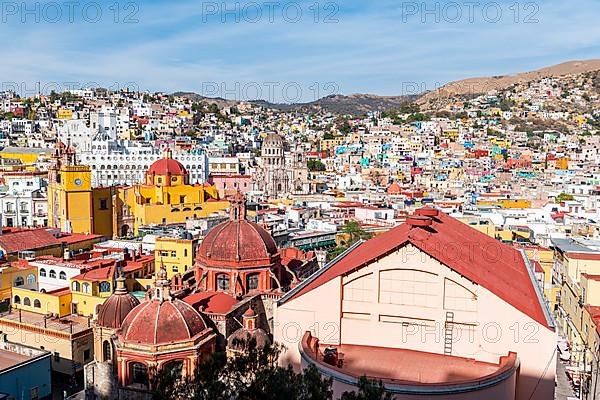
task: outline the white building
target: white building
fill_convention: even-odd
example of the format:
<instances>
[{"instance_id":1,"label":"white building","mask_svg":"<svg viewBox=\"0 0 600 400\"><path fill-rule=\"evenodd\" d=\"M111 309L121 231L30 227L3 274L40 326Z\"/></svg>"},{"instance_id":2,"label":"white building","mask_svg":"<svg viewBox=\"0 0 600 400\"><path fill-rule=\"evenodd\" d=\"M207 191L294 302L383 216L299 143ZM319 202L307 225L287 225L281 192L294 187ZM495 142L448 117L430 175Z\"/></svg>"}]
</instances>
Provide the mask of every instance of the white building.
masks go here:
<instances>
[{"instance_id":1,"label":"white building","mask_svg":"<svg viewBox=\"0 0 600 400\"><path fill-rule=\"evenodd\" d=\"M1 221L3 226L12 227L43 227L48 225L47 208L47 191L46 193L47 182L44 173L36 172L12 172L4 174L5 185L2 196L0 194L0 205Z\"/></svg>"}]
</instances>

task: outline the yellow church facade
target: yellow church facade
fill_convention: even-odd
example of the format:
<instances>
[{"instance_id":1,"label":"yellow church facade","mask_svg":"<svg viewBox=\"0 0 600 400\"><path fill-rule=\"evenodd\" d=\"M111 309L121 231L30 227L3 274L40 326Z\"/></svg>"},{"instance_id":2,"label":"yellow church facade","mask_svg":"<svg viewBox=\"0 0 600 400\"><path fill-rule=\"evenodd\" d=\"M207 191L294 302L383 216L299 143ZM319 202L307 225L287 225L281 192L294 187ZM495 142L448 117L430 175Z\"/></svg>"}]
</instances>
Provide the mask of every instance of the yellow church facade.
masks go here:
<instances>
[{"instance_id":1,"label":"yellow church facade","mask_svg":"<svg viewBox=\"0 0 600 400\"><path fill-rule=\"evenodd\" d=\"M220 200L217 189L213 186L195 185L189 184L189 173L182 164L173 158L168 150L165 157L155 162L146 173L146 182L130 186L99 187L93 188L91 184L91 171L89 166L76 165L74 151L71 147L59 144L53 157L53 163L49 175L48 203L49 209L49 224L62 230L77 233L93 233L111 237L124 237L137 235L140 227L151 225L164 225L182 223L189 219L202 218L229 207L229 202Z\"/></svg>"}]
</instances>

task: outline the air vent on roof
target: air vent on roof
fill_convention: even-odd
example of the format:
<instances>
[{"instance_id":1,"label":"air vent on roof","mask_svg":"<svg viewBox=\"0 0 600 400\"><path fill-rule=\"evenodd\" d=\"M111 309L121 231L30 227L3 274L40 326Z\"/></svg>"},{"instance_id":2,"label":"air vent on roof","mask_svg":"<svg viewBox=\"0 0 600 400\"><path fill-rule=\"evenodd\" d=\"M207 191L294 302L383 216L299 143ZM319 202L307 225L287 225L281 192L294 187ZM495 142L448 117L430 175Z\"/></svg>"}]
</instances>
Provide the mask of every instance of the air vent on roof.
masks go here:
<instances>
[{"instance_id":1,"label":"air vent on roof","mask_svg":"<svg viewBox=\"0 0 600 400\"><path fill-rule=\"evenodd\" d=\"M407 218L406 222L410 225L414 227L426 227L431 226L433 220L429 217L421 216L411 216Z\"/></svg>"},{"instance_id":2,"label":"air vent on roof","mask_svg":"<svg viewBox=\"0 0 600 400\"><path fill-rule=\"evenodd\" d=\"M415 214L420 216L431 217L437 217L439 214L439 210L429 207L425 207L427 208L422 208L415 211Z\"/></svg>"}]
</instances>

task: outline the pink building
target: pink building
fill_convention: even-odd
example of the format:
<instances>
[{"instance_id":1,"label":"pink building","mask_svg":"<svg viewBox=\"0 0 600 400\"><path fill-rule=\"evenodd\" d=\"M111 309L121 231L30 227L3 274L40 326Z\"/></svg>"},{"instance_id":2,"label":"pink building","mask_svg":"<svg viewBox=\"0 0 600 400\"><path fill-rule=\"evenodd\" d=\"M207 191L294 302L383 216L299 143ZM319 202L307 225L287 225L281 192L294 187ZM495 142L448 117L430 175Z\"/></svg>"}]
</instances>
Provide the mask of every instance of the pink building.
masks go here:
<instances>
[{"instance_id":1,"label":"pink building","mask_svg":"<svg viewBox=\"0 0 600 400\"><path fill-rule=\"evenodd\" d=\"M317 272L283 297L275 307L274 340L287 348L281 360L298 368L313 364L324 375L333 378L334 399L354 387L359 377L364 375L381 380L396 399L487 399L545 400L554 398L556 335L553 322L536 281L534 270L523 252L508 246L439 211L427 208L420 210L405 223L351 249L344 255Z\"/></svg>"},{"instance_id":2,"label":"pink building","mask_svg":"<svg viewBox=\"0 0 600 400\"><path fill-rule=\"evenodd\" d=\"M208 182L215 185L221 198L234 195L239 190L243 194L245 194L253 189L253 181L252 176L248 175L230 174L211 174L209 177Z\"/></svg>"}]
</instances>

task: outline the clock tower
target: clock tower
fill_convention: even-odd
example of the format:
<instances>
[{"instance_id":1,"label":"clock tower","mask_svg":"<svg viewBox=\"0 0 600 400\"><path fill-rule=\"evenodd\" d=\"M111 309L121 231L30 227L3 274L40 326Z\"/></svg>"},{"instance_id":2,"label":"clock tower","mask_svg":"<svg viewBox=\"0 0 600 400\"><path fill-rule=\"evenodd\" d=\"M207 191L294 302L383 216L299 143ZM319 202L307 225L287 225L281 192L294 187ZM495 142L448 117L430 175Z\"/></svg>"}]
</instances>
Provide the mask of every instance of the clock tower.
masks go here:
<instances>
[{"instance_id":1,"label":"clock tower","mask_svg":"<svg viewBox=\"0 0 600 400\"><path fill-rule=\"evenodd\" d=\"M59 228L62 232L79 233L94 233L112 236L112 213L110 188L91 189L91 167L76 164L75 151L68 141L66 145L59 141L55 147L52 164L49 170L48 205L48 218L50 227Z\"/></svg>"}]
</instances>

